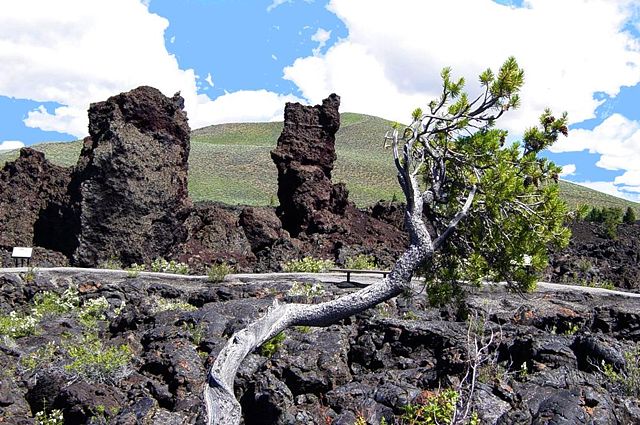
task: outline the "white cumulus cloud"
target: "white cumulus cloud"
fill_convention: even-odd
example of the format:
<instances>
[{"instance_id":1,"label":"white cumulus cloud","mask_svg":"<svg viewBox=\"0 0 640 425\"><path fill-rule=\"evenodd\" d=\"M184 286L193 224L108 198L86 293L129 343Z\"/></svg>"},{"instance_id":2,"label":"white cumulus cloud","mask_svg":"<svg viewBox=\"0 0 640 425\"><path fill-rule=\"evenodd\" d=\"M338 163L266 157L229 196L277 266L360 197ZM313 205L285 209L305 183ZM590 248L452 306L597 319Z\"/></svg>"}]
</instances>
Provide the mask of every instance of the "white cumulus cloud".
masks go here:
<instances>
[{"instance_id":1,"label":"white cumulus cloud","mask_svg":"<svg viewBox=\"0 0 640 425\"><path fill-rule=\"evenodd\" d=\"M208 125L214 124L234 122L254 122L277 121L283 120L283 116L284 106L286 102L299 102L300 99L292 95L281 95L264 90L254 90L250 91L239 91L226 94L212 101L204 95L197 96L203 102L197 106L200 113L210 118Z\"/></svg>"},{"instance_id":2,"label":"white cumulus cloud","mask_svg":"<svg viewBox=\"0 0 640 425\"><path fill-rule=\"evenodd\" d=\"M580 129L570 130L568 138L563 138L549 149L553 152L577 152L585 150L590 153L601 155L595 166L609 170L624 171L622 175L616 177L614 181L615 185L634 186L640 186L640 122L629 119L615 112L592 130Z\"/></svg>"},{"instance_id":3,"label":"white cumulus cloud","mask_svg":"<svg viewBox=\"0 0 640 425\"><path fill-rule=\"evenodd\" d=\"M196 75L192 69L181 69L175 57L166 50L164 32L170 23L165 18L150 13L146 5L138 0L61 0L54 2L45 2L38 0L22 0L4 4L0 19L0 95L43 102L56 102L63 105L50 112L43 107L32 110L24 121L29 126L68 133L81 137L87 135L87 110L91 102L102 101L113 95L145 84L156 87L169 96L181 90L192 129L220 121L220 117L211 113L222 113L225 118L234 121L247 121L259 116L270 117L282 112L283 102L274 107L273 98L284 100L290 98L265 91L256 91L252 98L265 109L257 114L254 105L239 105L236 100L247 95L226 94L214 100L197 92ZM221 103L229 107L222 112Z\"/></svg>"},{"instance_id":4,"label":"white cumulus cloud","mask_svg":"<svg viewBox=\"0 0 640 425\"><path fill-rule=\"evenodd\" d=\"M285 3L289 3L293 0L273 0L271 4L266 8L267 12L271 12L274 9Z\"/></svg>"},{"instance_id":5,"label":"white cumulus cloud","mask_svg":"<svg viewBox=\"0 0 640 425\"><path fill-rule=\"evenodd\" d=\"M466 77L471 89L476 83L478 74L488 66L497 69L508 56L514 55L526 73L522 107L504 119L501 125L519 132L536 122L537 117L547 105L557 111L568 110L571 122L579 122L592 117L600 102L594 99L593 94L600 91L614 96L621 87L634 85L640 81L640 45L631 34L623 31L623 27L632 16L632 1L592 0L527 0L523 9L498 4L490 0L450 0L446 1L402 0L331 0L329 7L347 26L350 36L331 47L325 54L301 58L285 69L285 78L294 82L310 102L317 103L329 92L336 91L341 95L348 110L376 114L391 119L406 121L415 107L424 105L437 94L440 87L439 71L442 67L452 66L454 74Z\"/></svg>"},{"instance_id":6,"label":"white cumulus cloud","mask_svg":"<svg viewBox=\"0 0 640 425\"><path fill-rule=\"evenodd\" d=\"M19 149L25 146L23 142L19 141L7 140L0 142L0 151Z\"/></svg>"},{"instance_id":7,"label":"white cumulus cloud","mask_svg":"<svg viewBox=\"0 0 640 425\"><path fill-rule=\"evenodd\" d=\"M562 170L560 174L559 175L560 177L564 177L574 175L576 171L576 165L574 164L568 164L563 166L562 165Z\"/></svg>"},{"instance_id":8,"label":"white cumulus cloud","mask_svg":"<svg viewBox=\"0 0 640 425\"><path fill-rule=\"evenodd\" d=\"M387 79L383 64L362 45L348 41L343 41L331 47L325 55L297 59L292 66L284 68L285 78L294 82L300 89L304 97L311 103L320 103L328 94L335 92L341 96L341 111L365 113L404 122L414 108L425 103L425 98L422 94L402 91Z\"/></svg>"},{"instance_id":9,"label":"white cumulus cloud","mask_svg":"<svg viewBox=\"0 0 640 425\"><path fill-rule=\"evenodd\" d=\"M580 185L586 187L614 196L636 202L640 202L640 194L640 190L629 190L626 188L617 186L613 182L603 181L585 181L581 182L573 182Z\"/></svg>"},{"instance_id":10,"label":"white cumulus cloud","mask_svg":"<svg viewBox=\"0 0 640 425\"><path fill-rule=\"evenodd\" d=\"M214 87L214 83L212 78L211 73L208 73L206 79L205 77L205 81L209 84L210 87Z\"/></svg>"},{"instance_id":11,"label":"white cumulus cloud","mask_svg":"<svg viewBox=\"0 0 640 425\"><path fill-rule=\"evenodd\" d=\"M599 92L615 98L622 86L633 86L640 83L640 41L627 28L640 23L636 0L525 0L522 8L499 4L491 0L459 0L437 1L409 0L331 0L328 7L347 25L349 36L332 45L325 53L299 58L284 70L284 77L297 85L302 95L312 103L317 103L331 91L342 95L343 110L367 113L403 122L408 121L412 110L438 96L441 86L440 69L451 65L454 76L464 76L470 93L478 89L477 75L488 66L496 71L507 57L514 56L525 71L525 85L521 93L522 107L505 115L498 125L511 131L514 136L521 135L524 129L535 124L540 113L548 106L555 112L568 111L571 124L595 117L596 108L604 102ZM618 114L612 114L595 131L573 130L553 148L554 152L581 151L585 149L601 155L598 166L612 170L624 170L623 174L611 182L582 182L587 186L633 200L640 185L640 123L631 121ZM575 174L575 163L564 168L564 176Z\"/></svg>"},{"instance_id":12,"label":"white cumulus cloud","mask_svg":"<svg viewBox=\"0 0 640 425\"><path fill-rule=\"evenodd\" d=\"M320 54L322 48L324 47L331 36L331 31L326 30L322 28L318 28L316 32L312 35L311 40L317 42L318 46L313 49L313 55L315 56Z\"/></svg>"}]
</instances>

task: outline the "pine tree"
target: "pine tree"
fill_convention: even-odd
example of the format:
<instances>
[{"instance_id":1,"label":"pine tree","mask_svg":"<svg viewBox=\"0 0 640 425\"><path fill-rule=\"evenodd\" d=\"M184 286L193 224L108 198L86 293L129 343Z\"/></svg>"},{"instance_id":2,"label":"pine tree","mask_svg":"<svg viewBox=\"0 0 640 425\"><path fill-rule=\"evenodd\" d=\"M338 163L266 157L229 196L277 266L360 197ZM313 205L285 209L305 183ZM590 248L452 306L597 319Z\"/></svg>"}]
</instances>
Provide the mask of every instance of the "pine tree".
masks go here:
<instances>
[{"instance_id":1,"label":"pine tree","mask_svg":"<svg viewBox=\"0 0 640 425\"><path fill-rule=\"evenodd\" d=\"M522 142L504 146L508 132L494 128L495 121L507 111L518 106L520 89L524 82L524 74L513 57L509 58L496 74L487 69L480 75L481 93L473 98L464 93L464 79L453 80L447 67L442 72L443 88L439 97L428 104L426 111L415 109L409 126L396 125L385 135L385 146L391 148L400 186L406 202L405 227L409 236L409 245L385 278L362 289L319 304L276 304L263 316L233 335L217 356L209 372L204 394L210 423L237 424L241 421L240 405L235 398L234 377L242 360L258 346L291 326L325 326L362 312L409 290L414 273L421 270L431 288L429 296L455 294L462 284L484 280L507 281L518 290L528 290L535 286L539 272L546 266L548 247L555 245L564 246L568 241L569 232L565 225L567 209L559 194L557 179L560 168L538 155L568 131L566 113L557 118L548 110L544 111L538 125L525 131Z\"/></svg>"},{"instance_id":2,"label":"pine tree","mask_svg":"<svg viewBox=\"0 0 640 425\"><path fill-rule=\"evenodd\" d=\"M632 207L628 207L625 213L623 218L623 222L628 224L632 224L636 222L636 217L635 212Z\"/></svg>"}]
</instances>

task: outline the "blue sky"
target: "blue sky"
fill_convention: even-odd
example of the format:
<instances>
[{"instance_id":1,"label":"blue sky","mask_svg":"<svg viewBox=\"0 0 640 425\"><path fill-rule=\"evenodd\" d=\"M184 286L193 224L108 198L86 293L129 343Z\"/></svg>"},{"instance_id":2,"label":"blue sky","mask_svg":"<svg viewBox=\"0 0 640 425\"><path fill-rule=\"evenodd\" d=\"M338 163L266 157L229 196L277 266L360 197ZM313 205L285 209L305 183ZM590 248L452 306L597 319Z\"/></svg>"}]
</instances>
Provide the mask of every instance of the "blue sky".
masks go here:
<instances>
[{"instance_id":1,"label":"blue sky","mask_svg":"<svg viewBox=\"0 0 640 425\"><path fill-rule=\"evenodd\" d=\"M181 90L192 128L223 122L279 120L287 100L315 104L332 92L342 95L342 110L365 113L405 122L413 108L426 104L438 91L440 68L450 65L455 73L466 77L472 92L476 75L487 66L497 68L506 57L514 54L527 73L522 108L506 117L501 123L516 139L546 106L569 113L571 134L546 154L560 165L565 166L565 179L630 199L640 200L640 1L636 0L358 0L56 0L12 0L4 3L0 21L0 146L7 148L47 141L71 141L86 135L88 104L143 84L153 85L169 95Z\"/></svg>"},{"instance_id":2,"label":"blue sky","mask_svg":"<svg viewBox=\"0 0 640 425\"><path fill-rule=\"evenodd\" d=\"M200 81L200 89L212 97L239 90L252 90L265 89L282 93L298 93L295 84L282 78L282 70L297 58L310 55L319 44L311 39L320 28L331 32L332 39L329 46L338 38L348 36L347 28L335 15L327 10L325 2L309 2L301 1L282 4L269 10L270 2L250 2L255 6L247 7L247 1L165 0L151 0L149 10L169 19L170 25L165 34L165 40L168 51L177 57L181 66L195 69L200 76L212 75L213 87L204 80Z\"/></svg>"}]
</instances>

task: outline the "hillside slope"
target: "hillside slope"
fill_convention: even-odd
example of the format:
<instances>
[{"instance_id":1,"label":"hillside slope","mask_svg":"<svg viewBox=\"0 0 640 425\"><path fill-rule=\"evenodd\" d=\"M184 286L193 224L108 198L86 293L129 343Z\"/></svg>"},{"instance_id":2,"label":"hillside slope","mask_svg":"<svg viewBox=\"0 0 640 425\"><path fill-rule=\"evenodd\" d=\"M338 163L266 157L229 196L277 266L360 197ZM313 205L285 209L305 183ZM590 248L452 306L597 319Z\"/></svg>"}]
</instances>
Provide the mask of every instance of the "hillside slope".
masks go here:
<instances>
[{"instance_id":1,"label":"hillside slope","mask_svg":"<svg viewBox=\"0 0 640 425\"><path fill-rule=\"evenodd\" d=\"M275 147L282 126L282 122L248 123L214 125L192 131L189 176L189 188L192 198L197 201L216 200L229 204L266 205L277 202L277 172L268 152ZM334 182L346 182L350 192L350 199L362 206L370 205L381 199L391 200L394 195L401 196L390 151L382 148L382 138L391 122L380 118L356 113L343 113L341 127L337 135L336 143L337 159L333 176ZM631 202L561 180L560 189L563 197L571 207L584 204L625 208L630 205L640 212L640 204ZM75 164L81 147L81 141L65 143L43 143L32 147L44 152L51 161L59 165L70 166ZM0 153L0 164L17 157L17 151Z\"/></svg>"}]
</instances>

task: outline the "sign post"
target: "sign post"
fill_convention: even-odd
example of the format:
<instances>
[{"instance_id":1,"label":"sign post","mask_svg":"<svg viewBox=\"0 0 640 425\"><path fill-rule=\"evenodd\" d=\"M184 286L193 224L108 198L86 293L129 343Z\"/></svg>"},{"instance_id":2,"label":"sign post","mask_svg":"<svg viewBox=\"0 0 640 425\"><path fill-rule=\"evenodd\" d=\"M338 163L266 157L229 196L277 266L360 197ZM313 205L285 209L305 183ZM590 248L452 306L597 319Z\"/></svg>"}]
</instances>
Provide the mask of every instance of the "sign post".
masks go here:
<instances>
[{"instance_id":1,"label":"sign post","mask_svg":"<svg viewBox=\"0 0 640 425\"><path fill-rule=\"evenodd\" d=\"M12 257L14 261L15 266L18 267L18 260L20 260L21 266L22 268L26 259L27 265L28 266L30 265L30 261L32 254L33 248L29 247L14 247L12 253Z\"/></svg>"}]
</instances>

